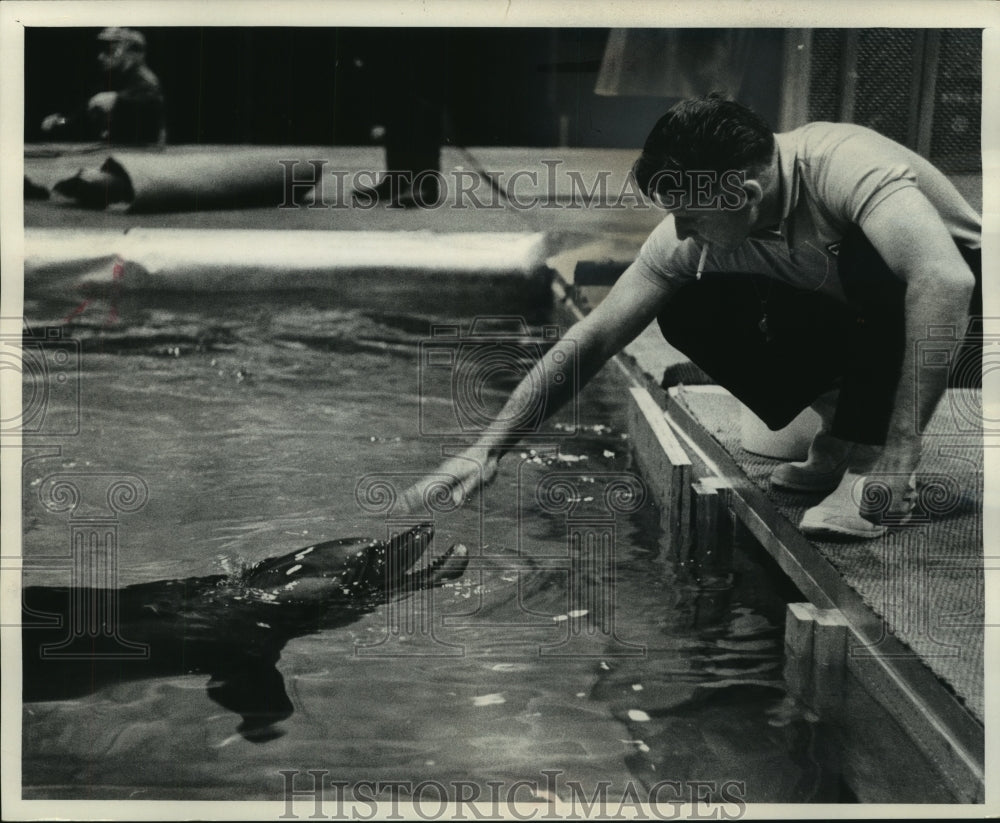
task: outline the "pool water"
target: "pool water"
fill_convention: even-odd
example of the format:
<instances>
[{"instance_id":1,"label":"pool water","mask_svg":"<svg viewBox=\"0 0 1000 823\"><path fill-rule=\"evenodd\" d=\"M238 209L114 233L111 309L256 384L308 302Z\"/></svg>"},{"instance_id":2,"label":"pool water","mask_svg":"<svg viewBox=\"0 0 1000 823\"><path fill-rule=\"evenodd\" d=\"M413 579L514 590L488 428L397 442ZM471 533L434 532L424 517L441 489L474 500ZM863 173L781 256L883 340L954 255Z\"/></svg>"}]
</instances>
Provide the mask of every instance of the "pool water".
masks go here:
<instances>
[{"instance_id":1,"label":"pool water","mask_svg":"<svg viewBox=\"0 0 1000 823\"><path fill-rule=\"evenodd\" d=\"M583 391L578 409L565 409L504 460L496 482L466 506L431 511L438 550L460 541L472 554L463 578L359 616L354 622L293 637L276 663L293 710L274 736L255 741L237 733L239 717L207 697L205 674L130 675L92 691L23 705L23 782L25 798L281 800L287 770L325 770L335 781L436 781L451 791L459 780L482 786L529 781L564 799L610 784L610 794L663 781L703 781L709 795L748 802L837 800L836 776L817 723L786 701L781 671L783 602L768 580L769 569L745 559L730 586L703 588L661 557L659 514L634 473L624 428L621 383L608 368ZM72 392L51 393L42 433L26 437L23 476L25 585L66 586L73 520L85 510L53 512L43 500L54 474L73 478L100 511L107 477L139 477L149 497L141 507L116 514L117 586L220 574L324 540L360 534L383 538L408 522L391 497L439 463L445 447L463 442L448 368L429 368L425 357L433 326L469 326L470 319L342 309L292 295L266 303L131 297L113 306L95 300L65 326L79 359L79 404ZM510 358L484 378L477 402L496 409L519 372ZM61 325L68 307L28 303L31 326ZM545 316L524 317L536 338L544 338Z\"/></svg>"}]
</instances>

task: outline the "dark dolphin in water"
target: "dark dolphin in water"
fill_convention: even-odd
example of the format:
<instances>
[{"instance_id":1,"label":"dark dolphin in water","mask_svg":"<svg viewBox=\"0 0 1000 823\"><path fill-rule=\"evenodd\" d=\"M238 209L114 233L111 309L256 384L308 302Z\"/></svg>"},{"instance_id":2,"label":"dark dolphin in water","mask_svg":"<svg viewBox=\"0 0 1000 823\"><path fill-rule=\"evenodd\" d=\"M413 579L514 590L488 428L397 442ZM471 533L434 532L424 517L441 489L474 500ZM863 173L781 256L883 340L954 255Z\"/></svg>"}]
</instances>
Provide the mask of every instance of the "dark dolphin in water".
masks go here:
<instances>
[{"instance_id":1,"label":"dark dolphin in water","mask_svg":"<svg viewBox=\"0 0 1000 823\"><path fill-rule=\"evenodd\" d=\"M71 699L121 681L194 673L209 673L208 694L215 702L241 715L240 734L258 743L282 734L273 726L294 712L277 665L284 644L294 637L349 624L384 603L462 576L469 561L465 547L457 544L422 567L415 566L432 542L433 529L424 524L384 541L362 538L342 539L313 545L260 563L241 574L158 581L109 590L34 586L23 589L23 702ZM108 603L116 604L115 632L102 625L100 630L81 634L67 647L68 627L89 618L80 605L90 604L91 613L114 614ZM143 644L149 652L141 657L122 655L126 644Z\"/></svg>"}]
</instances>

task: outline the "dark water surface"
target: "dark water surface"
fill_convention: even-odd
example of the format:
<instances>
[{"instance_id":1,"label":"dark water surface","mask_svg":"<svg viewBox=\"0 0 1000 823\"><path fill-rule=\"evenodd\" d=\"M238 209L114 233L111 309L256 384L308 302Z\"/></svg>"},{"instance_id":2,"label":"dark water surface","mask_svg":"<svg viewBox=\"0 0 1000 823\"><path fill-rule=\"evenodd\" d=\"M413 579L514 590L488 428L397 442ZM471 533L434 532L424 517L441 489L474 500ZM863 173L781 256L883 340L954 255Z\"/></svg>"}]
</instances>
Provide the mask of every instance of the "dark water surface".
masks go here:
<instances>
[{"instance_id":1,"label":"dark water surface","mask_svg":"<svg viewBox=\"0 0 1000 823\"><path fill-rule=\"evenodd\" d=\"M206 674L153 675L136 662L118 682L53 701L25 703L23 713L23 781L26 797L152 799L281 799L283 770L325 770L336 781L433 780L441 784L531 781L569 799L578 784L589 797L606 780L615 792L665 781L706 781L709 794L754 802L834 799L815 724L787 706L781 672L783 603L769 587L764 570L747 562L730 587L704 590L658 558L662 536L656 506L621 491L642 489L632 470L623 420L623 388L608 369L584 391L579 410L567 409L546 423L540 436L503 460L500 476L482 498L454 511L433 511L437 548L464 542L473 558L462 579L360 616L355 622L291 639L276 664L294 710L270 739L253 741L237 733L239 717L206 697ZM107 476L132 475L144 482L149 498L138 510L117 515L117 586L226 573L322 540L357 535L384 537L404 521L390 496L438 464L444 445L462 442L448 370L426 366L432 326L456 319L340 310L293 298L247 306L237 300L200 304L131 298L109 322L107 303L94 302L74 319L69 352L80 350L79 434L26 438L23 476L25 584L69 586L70 512L52 512L43 499L56 474L72 477L89 495ZM494 409L518 375L517 346L530 355L536 343L520 340L466 401ZM52 392L45 422L50 431L69 430L77 412L73 394ZM66 307L31 304L25 310L36 328L65 316ZM527 318L537 336L545 318Z\"/></svg>"}]
</instances>

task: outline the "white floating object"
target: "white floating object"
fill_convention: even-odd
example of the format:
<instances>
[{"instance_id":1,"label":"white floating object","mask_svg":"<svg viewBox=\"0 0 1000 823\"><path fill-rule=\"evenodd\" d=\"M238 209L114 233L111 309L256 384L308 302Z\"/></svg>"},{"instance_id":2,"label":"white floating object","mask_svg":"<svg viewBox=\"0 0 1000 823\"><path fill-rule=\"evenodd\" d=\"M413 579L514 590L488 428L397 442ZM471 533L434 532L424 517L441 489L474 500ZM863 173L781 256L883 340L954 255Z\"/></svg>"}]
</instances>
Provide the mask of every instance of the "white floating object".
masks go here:
<instances>
[{"instance_id":1,"label":"white floating object","mask_svg":"<svg viewBox=\"0 0 1000 823\"><path fill-rule=\"evenodd\" d=\"M648 722L650 719L649 715L644 711L637 709L630 709L628 712L629 719L638 722Z\"/></svg>"},{"instance_id":2,"label":"white floating object","mask_svg":"<svg viewBox=\"0 0 1000 823\"><path fill-rule=\"evenodd\" d=\"M606 458L611 459L615 458L616 454L615 452L607 449L603 450L603 456Z\"/></svg>"},{"instance_id":3,"label":"white floating object","mask_svg":"<svg viewBox=\"0 0 1000 823\"><path fill-rule=\"evenodd\" d=\"M302 564L298 564L293 566L286 571L286 575L290 575L294 573L302 568Z\"/></svg>"},{"instance_id":4,"label":"white floating object","mask_svg":"<svg viewBox=\"0 0 1000 823\"><path fill-rule=\"evenodd\" d=\"M569 611L568 616L574 618L582 617L588 614L588 610L584 609L577 610Z\"/></svg>"},{"instance_id":5,"label":"white floating object","mask_svg":"<svg viewBox=\"0 0 1000 823\"><path fill-rule=\"evenodd\" d=\"M496 705L506 703L505 699L501 693L494 693L492 694L481 695L473 698L473 705L478 706Z\"/></svg>"},{"instance_id":6,"label":"white floating object","mask_svg":"<svg viewBox=\"0 0 1000 823\"><path fill-rule=\"evenodd\" d=\"M643 688L642 684L637 683L632 685L632 690L638 692L638 691L642 691L644 687Z\"/></svg>"},{"instance_id":7,"label":"white floating object","mask_svg":"<svg viewBox=\"0 0 1000 823\"><path fill-rule=\"evenodd\" d=\"M568 615L563 614L561 615L557 615L552 618L554 622L562 622L568 620Z\"/></svg>"}]
</instances>

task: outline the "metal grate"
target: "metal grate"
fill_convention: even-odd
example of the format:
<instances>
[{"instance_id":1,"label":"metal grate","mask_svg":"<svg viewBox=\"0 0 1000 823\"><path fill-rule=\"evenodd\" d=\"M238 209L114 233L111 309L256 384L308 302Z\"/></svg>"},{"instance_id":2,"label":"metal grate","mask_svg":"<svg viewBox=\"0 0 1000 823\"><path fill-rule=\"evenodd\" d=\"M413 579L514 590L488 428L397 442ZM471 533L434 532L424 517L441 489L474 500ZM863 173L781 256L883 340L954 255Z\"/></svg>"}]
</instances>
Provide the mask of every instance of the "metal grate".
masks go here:
<instances>
[{"instance_id":1,"label":"metal grate","mask_svg":"<svg viewBox=\"0 0 1000 823\"><path fill-rule=\"evenodd\" d=\"M820 29L813 32L811 47L808 119L853 122L872 128L928 157L947 172L971 172L980 170L981 76L981 31L968 29L936 30L895 29Z\"/></svg>"},{"instance_id":2,"label":"metal grate","mask_svg":"<svg viewBox=\"0 0 1000 823\"><path fill-rule=\"evenodd\" d=\"M947 170L976 170L980 169L982 84L981 69L982 34L980 30L948 30L941 33L939 65L934 92L933 114L929 148L930 158Z\"/></svg>"}]
</instances>

